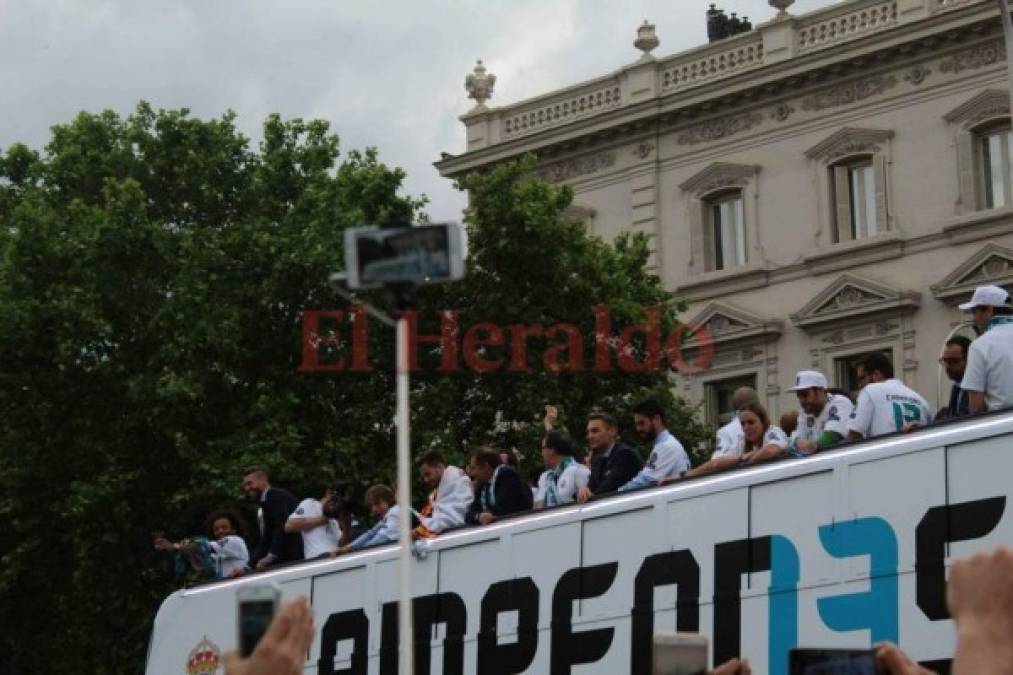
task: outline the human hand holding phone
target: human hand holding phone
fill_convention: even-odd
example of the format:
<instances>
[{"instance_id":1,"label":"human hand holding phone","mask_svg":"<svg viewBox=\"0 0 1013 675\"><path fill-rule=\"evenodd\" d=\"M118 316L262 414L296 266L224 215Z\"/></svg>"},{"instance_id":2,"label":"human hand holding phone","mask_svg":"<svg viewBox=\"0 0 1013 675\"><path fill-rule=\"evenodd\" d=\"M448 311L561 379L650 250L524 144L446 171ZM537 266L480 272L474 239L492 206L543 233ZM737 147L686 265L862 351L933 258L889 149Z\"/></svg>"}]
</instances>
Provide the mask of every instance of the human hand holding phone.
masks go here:
<instances>
[{"instance_id":1,"label":"human hand holding phone","mask_svg":"<svg viewBox=\"0 0 1013 675\"><path fill-rule=\"evenodd\" d=\"M314 633L312 612L306 599L302 597L283 604L266 631L249 656L244 658L234 651L225 655L225 675L301 675L306 654L313 639Z\"/></svg>"}]
</instances>

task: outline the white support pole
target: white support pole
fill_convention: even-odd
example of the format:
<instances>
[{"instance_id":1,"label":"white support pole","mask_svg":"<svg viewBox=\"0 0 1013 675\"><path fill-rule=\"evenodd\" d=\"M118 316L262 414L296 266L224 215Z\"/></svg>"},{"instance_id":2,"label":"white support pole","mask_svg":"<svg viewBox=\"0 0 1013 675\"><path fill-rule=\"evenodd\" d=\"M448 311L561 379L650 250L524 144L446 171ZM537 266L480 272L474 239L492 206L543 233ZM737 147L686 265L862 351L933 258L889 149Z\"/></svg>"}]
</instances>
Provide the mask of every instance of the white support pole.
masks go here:
<instances>
[{"instance_id":1,"label":"white support pole","mask_svg":"<svg viewBox=\"0 0 1013 675\"><path fill-rule=\"evenodd\" d=\"M399 674L404 675L413 675L413 630L411 576L411 491L409 407L409 352L407 319L398 316L396 327L396 433L397 459L397 498L400 515L400 537L399 569L400 583L399 610Z\"/></svg>"}]
</instances>

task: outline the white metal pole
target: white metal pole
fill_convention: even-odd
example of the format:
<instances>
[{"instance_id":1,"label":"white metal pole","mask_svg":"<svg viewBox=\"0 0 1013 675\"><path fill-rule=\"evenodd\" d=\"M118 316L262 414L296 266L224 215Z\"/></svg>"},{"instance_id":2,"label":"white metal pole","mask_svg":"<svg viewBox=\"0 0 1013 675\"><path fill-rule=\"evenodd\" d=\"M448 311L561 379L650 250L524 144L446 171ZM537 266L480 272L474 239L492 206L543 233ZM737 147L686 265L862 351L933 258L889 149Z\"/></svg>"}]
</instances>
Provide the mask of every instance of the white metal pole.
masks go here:
<instances>
[{"instance_id":1,"label":"white metal pole","mask_svg":"<svg viewBox=\"0 0 1013 675\"><path fill-rule=\"evenodd\" d=\"M400 583L399 614L399 674L404 675L413 675L413 637L410 536L411 530L411 490L409 408L409 353L407 320L402 316L397 318L396 330L396 435L397 457L397 497L400 515L400 550L399 561Z\"/></svg>"}]
</instances>

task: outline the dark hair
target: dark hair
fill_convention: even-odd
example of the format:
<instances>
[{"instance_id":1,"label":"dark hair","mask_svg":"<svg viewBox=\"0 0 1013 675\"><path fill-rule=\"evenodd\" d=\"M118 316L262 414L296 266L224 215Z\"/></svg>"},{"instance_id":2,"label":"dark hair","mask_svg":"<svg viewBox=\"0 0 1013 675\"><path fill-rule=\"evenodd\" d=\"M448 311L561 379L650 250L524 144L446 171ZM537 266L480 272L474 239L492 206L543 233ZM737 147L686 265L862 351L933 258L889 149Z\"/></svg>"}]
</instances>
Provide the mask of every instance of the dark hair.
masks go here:
<instances>
[{"instance_id":1,"label":"dark hair","mask_svg":"<svg viewBox=\"0 0 1013 675\"><path fill-rule=\"evenodd\" d=\"M484 446L472 451L471 456L476 463L485 465L490 468L494 469L502 463L498 450Z\"/></svg>"},{"instance_id":2,"label":"dark hair","mask_svg":"<svg viewBox=\"0 0 1013 675\"><path fill-rule=\"evenodd\" d=\"M1000 306L993 306L993 315L1013 315L1013 307L1006 305Z\"/></svg>"},{"instance_id":3,"label":"dark hair","mask_svg":"<svg viewBox=\"0 0 1013 675\"><path fill-rule=\"evenodd\" d=\"M618 429L618 424L614 416L609 413L602 411L592 411L588 416L588 421L597 420L601 421L608 427L612 429Z\"/></svg>"},{"instance_id":4,"label":"dark hair","mask_svg":"<svg viewBox=\"0 0 1013 675\"><path fill-rule=\"evenodd\" d=\"M420 466L424 465L431 466L447 465L446 460L440 452L435 450L432 450L427 452L420 458L418 462Z\"/></svg>"},{"instance_id":5,"label":"dark hair","mask_svg":"<svg viewBox=\"0 0 1013 675\"><path fill-rule=\"evenodd\" d=\"M389 505L395 504L395 497L391 488L385 485L379 484L370 487L367 491L365 497L368 504L372 504L380 501L385 502Z\"/></svg>"},{"instance_id":6,"label":"dark hair","mask_svg":"<svg viewBox=\"0 0 1013 675\"><path fill-rule=\"evenodd\" d=\"M499 451L502 460L502 455L506 455L507 459L506 464L516 469L519 467L519 459L516 451L512 448L505 448Z\"/></svg>"},{"instance_id":7,"label":"dark hair","mask_svg":"<svg viewBox=\"0 0 1013 675\"><path fill-rule=\"evenodd\" d=\"M738 412L740 414L743 412L750 412L756 415L759 419L763 428L763 432L760 438L759 444L754 447L758 448L763 446L764 435L771 426L771 421L767 410L759 401L754 399L741 407Z\"/></svg>"},{"instance_id":8,"label":"dark hair","mask_svg":"<svg viewBox=\"0 0 1013 675\"><path fill-rule=\"evenodd\" d=\"M572 456L576 454L576 448L569 438L564 434L555 430L553 430L546 433L542 442L543 447L549 448L558 454Z\"/></svg>"},{"instance_id":9,"label":"dark hair","mask_svg":"<svg viewBox=\"0 0 1013 675\"><path fill-rule=\"evenodd\" d=\"M873 372L879 371L886 379L890 379L894 377L894 368L891 359L881 352L873 352L865 357L861 362L866 374L870 377Z\"/></svg>"},{"instance_id":10,"label":"dark hair","mask_svg":"<svg viewBox=\"0 0 1013 675\"><path fill-rule=\"evenodd\" d=\"M220 519L226 519L230 524L235 534L245 539L245 527L242 520L234 510L222 509L213 512L206 518L205 529L213 540L213 527L215 522Z\"/></svg>"},{"instance_id":11,"label":"dark hair","mask_svg":"<svg viewBox=\"0 0 1013 675\"><path fill-rule=\"evenodd\" d=\"M948 346L954 345L960 347L963 356L966 360L968 353L969 347L971 343L971 340L965 336L956 335L946 341L945 345Z\"/></svg>"},{"instance_id":12,"label":"dark hair","mask_svg":"<svg viewBox=\"0 0 1013 675\"><path fill-rule=\"evenodd\" d=\"M665 411L656 399L647 399L637 404L633 409L633 413L651 418L655 416L659 416L662 422L665 423Z\"/></svg>"},{"instance_id":13,"label":"dark hair","mask_svg":"<svg viewBox=\"0 0 1013 675\"><path fill-rule=\"evenodd\" d=\"M265 480L268 479L268 474L266 470L258 466L253 466L245 469L242 474L244 478L252 474L258 477L262 476Z\"/></svg>"}]
</instances>

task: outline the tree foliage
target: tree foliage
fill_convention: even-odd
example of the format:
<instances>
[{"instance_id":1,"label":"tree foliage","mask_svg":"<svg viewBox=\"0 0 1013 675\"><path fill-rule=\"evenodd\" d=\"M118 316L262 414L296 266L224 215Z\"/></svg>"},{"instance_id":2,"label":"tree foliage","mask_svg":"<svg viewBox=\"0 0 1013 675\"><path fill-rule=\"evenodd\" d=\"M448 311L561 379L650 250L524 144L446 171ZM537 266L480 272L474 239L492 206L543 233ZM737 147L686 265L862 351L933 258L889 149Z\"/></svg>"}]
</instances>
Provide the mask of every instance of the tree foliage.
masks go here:
<instances>
[{"instance_id":1,"label":"tree foliage","mask_svg":"<svg viewBox=\"0 0 1013 675\"><path fill-rule=\"evenodd\" d=\"M0 657L0 672L137 672L143 659L152 617L175 580L151 552L151 532L165 529L171 537L193 534L213 507L240 503L241 468L258 464L299 495L318 495L324 482L340 474L363 485L393 479L391 333L377 324L370 325L370 373L314 374L298 370L302 355L301 310L338 307L326 277L341 266L343 229L363 223L392 224L423 218L423 200L400 195L404 173L381 163L375 151L350 152L339 162L339 141L324 122L267 118L259 147L237 132L232 113L215 120L195 120L186 110L156 111L142 102L132 115L84 114L54 130L43 153L15 144L0 155L0 435ZM586 355L593 354L594 305L609 304L616 328L643 320L645 306L662 304L665 327L674 326L677 307L645 267L649 242L638 236L605 243L563 216L571 193L531 177L531 159L463 180L462 187L471 191L469 274L459 285L426 288L419 294L421 329L435 332L439 309L460 309L462 328L481 321L549 325L562 321L581 327ZM667 373L545 372L541 360L552 341L530 340L531 372L437 373L430 367L439 354L426 355L413 381L415 448L440 447L457 459L476 442L515 442L533 461L537 451L537 419L545 402L558 402L576 435L589 408L601 406L622 413L633 399L653 391L671 405L675 433L692 446L703 430L681 402L671 397Z\"/></svg>"}]
</instances>

